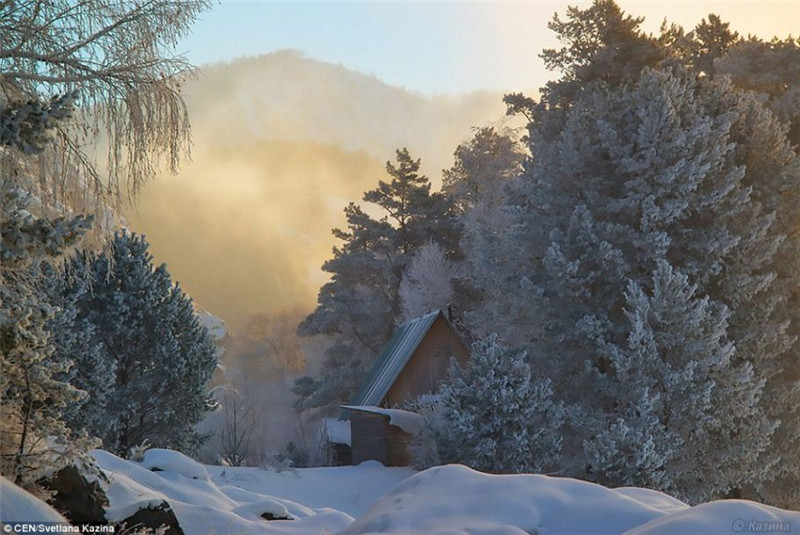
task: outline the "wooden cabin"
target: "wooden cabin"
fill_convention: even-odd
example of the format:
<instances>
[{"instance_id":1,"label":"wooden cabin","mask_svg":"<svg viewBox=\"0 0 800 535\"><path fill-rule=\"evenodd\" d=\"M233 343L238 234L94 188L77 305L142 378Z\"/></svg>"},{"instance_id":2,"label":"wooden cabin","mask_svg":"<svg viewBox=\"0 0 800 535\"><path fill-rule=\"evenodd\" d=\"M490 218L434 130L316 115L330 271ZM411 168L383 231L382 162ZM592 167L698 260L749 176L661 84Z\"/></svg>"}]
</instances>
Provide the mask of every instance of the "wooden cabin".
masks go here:
<instances>
[{"instance_id":1,"label":"wooden cabin","mask_svg":"<svg viewBox=\"0 0 800 535\"><path fill-rule=\"evenodd\" d=\"M407 322L400 326L381 353L373 369L349 404L344 407L343 418L350 420L350 458L353 465L368 460L377 460L388 466L400 466L409 464L410 458L407 447L421 423L421 416L392 408L425 395L435 393L442 381L446 380L451 357L463 364L468 360L469 352L444 313L439 310Z\"/></svg>"}]
</instances>

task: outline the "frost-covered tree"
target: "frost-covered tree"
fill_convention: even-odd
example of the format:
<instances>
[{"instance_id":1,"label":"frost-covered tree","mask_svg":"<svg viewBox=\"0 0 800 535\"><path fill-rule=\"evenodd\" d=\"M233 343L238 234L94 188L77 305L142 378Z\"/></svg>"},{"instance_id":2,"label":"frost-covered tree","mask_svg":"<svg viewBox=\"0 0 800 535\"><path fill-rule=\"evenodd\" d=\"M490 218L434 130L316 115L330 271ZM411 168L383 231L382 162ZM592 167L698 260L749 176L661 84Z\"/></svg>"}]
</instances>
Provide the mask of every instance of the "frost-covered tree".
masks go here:
<instances>
[{"instance_id":1,"label":"frost-covered tree","mask_svg":"<svg viewBox=\"0 0 800 535\"><path fill-rule=\"evenodd\" d=\"M37 286L48 303L57 308L59 312L47 323L54 348L53 359L64 364L69 369L58 377L86 394L81 400L64 407L62 416L67 426L74 432L86 432L100 428L104 408L112 391L115 374L115 365L110 360L104 345L97 339L94 325L85 317L79 317L75 302L86 292L91 291L89 281L75 279L63 264L58 266L47 263L40 263L35 272Z\"/></svg>"},{"instance_id":2,"label":"frost-covered tree","mask_svg":"<svg viewBox=\"0 0 800 535\"><path fill-rule=\"evenodd\" d=\"M555 32L563 47L555 49L545 49L540 55L548 69L560 71L561 75L559 79L549 82L540 90L542 97L538 102L521 94L509 94L504 99L511 113L523 113L529 120L535 117L539 127L539 134L557 135L565 112L587 86L600 81L616 87L636 79L644 68L657 66L669 56L670 51L655 38L640 29L644 19L627 15L614 0L594 0L586 9L570 5L563 20L557 13L547 27Z\"/></svg>"},{"instance_id":3,"label":"frost-covered tree","mask_svg":"<svg viewBox=\"0 0 800 535\"><path fill-rule=\"evenodd\" d=\"M440 245L446 253L453 254L457 247L457 228L447 197L437 192L431 192L430 180L420 173L420 160L414 160L406 149L396 151L397 163L387 162L387 173L391 178L389 182L379 181L378 187L365 193L363 200L378 207L384 216L377 220L353 202L345 209L347 229L334 229L333 234L344 243L334 249L334 257L323 264L323 269L333 276L319 291L317 307L300 325L298 331L302 335L328 335L333 339L326 353L322 379L317 381L306 378L300 381L295 389L301 408L321 407L346 401L392 334L395 324L401 319L402 309L399 288L406 268L417 249L432 240Z\"/></svg>"},{"instance_id":4,"label":"frost-covered tree","mask_svg":"<svg viewBox=\"0 0 800 535\"><path fill-rule=\"evenodd\" d=\"M461 463L482 471L497 473L545 472L557 465L561 441L560 429L564 419L564 406L553 399L551 382L547 379L535 379L523 353L512 352L502 345L494 335L473 345L471 359L464 367L453 361L450 368L450 379L440 389L440 417L436 419L437 427L433 432L439 457L442 463Z\"/></svg>"},{"instance_id":5,"label":"frost-covered tree","mask_svg":"<svg viewBox=\"0 0 800 535\"><path fill-rule=\"evenodd\" d=\"M443 250L438 244L431 242L419 248L407 268L399 288L399 294L402 305L402 321L407 321L438 309L446 310L452 300L453 294L451 280L453 276L453 266L446 256Z\"/></svg>"},{"instance_id":6,"label":"frost-covered tree","mask_svg":"<svg viewBox=\"0 0 800 535\"><path fill-rule=\"evenodd\" d=\"M489 257L477 257L471 254L463 255L454 262L451 279L453 312L455 325L462 327L466 318L472 316L482 298L486 298L483 285L488 278L503 277L503 273L497 271L493 261L505 256L505 249L509 244L501 240L508 230L509 220L504 207L506 201L507 187L520 172L526 154L524 145L518 138L516 132L508 130L498 131L491 127L478 128L473 138L458 147L454 154L454 165L443 172L443 190L453 200L461 226L460 247L463 251L480 251ZM499 330L496 322L489 321L494 327L487 330L473 328L463 334L477 338L484 337ZM513 310L505 310L502 315L512 324ZM482 319L476 319L476 323L482 323Z\"/></svg>"},{"instance_id":7,"label":"frost-covered tree","mask_svg":"<svg viewBox=\"0 0 800 535\"><path fill-rule=\"evenodd\" d=\"M548 85L539 104L518 94L508 97L509 110L529 117L529 145L532 157L512 191L506 212L513 214L506 234L475 256L496 264L481 271L486 293L494 297L472 318L491 318L523 299L529 306L513 316L518 325L506 332L509 341L542 349L533 355L566 352L583 356L546 362L552 372L573 382L589 381L585 368L608 374L609 362L594 348L598 339L624 338L621 296L628 279L644 286L659 257L684 272L703 294L729 308L728 334L735 347L734 362L752 364L755 382L765 381L759 405L769 420L781 422L760 462L772 469L767 476L752 481L762 498L783 506L800 503L796 473L800 436L797 346L800 323L798 303L798 160L790 141L795 134L792 109L796 47L794 39L744 42L717 17L711 16L686 35L681 28L665 25L658 40L641 33L637 20L625 17L613 2L598 0L587 10L571 9L565 22L557 20L551 26L568 46L544 54L550 66L560 69L563 77ZM693 147L681 154L675 142ZM508 257L497 254L508 243ZM655 91L641 92L648 84Z\"/></svg>"},{"instance_id":8,"label":"frost-covered tree","mask_svg":"<svg viewBox=\"0 0 800 535\"><path fill-rule=\"evenodd\" d=\"M61 312L49 303L39 288L35 267L40 262L58 257L67 248L75 244L88 228L91 220L85 217L53 218L36 217L29 211L33 198L20 187L18 180L3 168L0 178L0 370L0 474L30 488L48 468L56 468L78 455L90 443L84 438L70 433L62 418L63 409L83 398L86 394L63 380L72 363L54 358L55 347L49 325ZM22 153L31 154L41 152L53 123L69 116L70 108L68 99L55 99L48 103L33 101L0 107L0 158L6 161L19 159Z\"/></svg>"},{"instance_id":9,"label":"frost-covered tree","mask_svg":"<svg viewBox=\"0 0 800 535\"><path fill-rule=\"evenodd\" d=\"M800 39L776 39L766 42L751 37L732 46L714 64L716 74L730 76L733 83L739 87L766 95L768 99L768 106L777 117L789 125L788 136L792 144L796 147L800 146Z\"/></svg>"},{"instance_id":10,"label":"frost-covered tree","mask_svg":"<svg viewBox=\"0 0 800 535\"><path fill-rule=\"evenodd\" d=\"M32 0L0 3L0 106L8 102L46 99L53 95L73 94L82 113L76 115L69 125L56 125L47 157L57 158L58 164L44 167L24 185L40 188L39 194L53 206L63 206L83 196L109 201L118 201L155 174L163 161L173 171L188 148L188 115L180 94L182 79L191 67L184 58L173 53L174 47L209 3L201 0L175 2L166 0L124 2L101 0ZM104 138L108 157L98 164L91 148L99 138Z\"/></svg>"},{"instance_id":11,"label":"frost-covered tree","mask_svg":"<svg viewBox=\"0 0 800 535\"><path fill-rule=\"evenodd\" d=\"M144 237L120 231L100 253L80 252L70 260L69 270L74 273L73 286L78 321L89 321L94 327L96 341L104 347L107 358L104 373L114 369L114 380L99 420L90 432L102 438L104 447L124 456L147 439L150 445L191 452L201 440L194 428L208 409L207 383L216 365L215 348L205 328L195 314L191 300L170 278L165 265L154 267ZM90 281L89 291L83 290L84 281Z\"/></svg>"},{"instance_id":12,"label":"frost-covered tree","mask_svg":"<svg viewBox=\"0 0 800 535\"><path fill-rule=\"evenodd\" d=\"M603 344L603 352L608 361L609 372L596 376L597 390L602 393L595 402L609 407L602 424L592 426L602 430L584 443L590 468L588 472L606 486L642 486L666 491L692 503L700 503L740 488L744 482L762 480L770 468L762 463L761 453L770 447L771 434L777 424L768 420L759 404L765 381L755 379L752 363L735 360L735 347L727 338L729 310L724 305L696 295L697 286L689 283L687 276L675 270L664 261L658 261L648 292L631 280L625 292L625 316L630 329L624 345Z\"/></svg>"},{"instance_id":13,"label":"frost-covered tree","mask_svg":"<svg viewBox=\"0 0 800 535\"><path fill-rule=\"evenodd\" d=\"M629 281L650 289L650 277L662 260L681 271L701 294L729 309L727 336L734 345L733 365L753 368L749 387L756 393L765 383L758 407L767 422L781 421L771 447L741 445L776 475L794 463L798 445L793 407L800 403L791 370L796 369L793 324L797 287L797 229L798 160L787 141L784 126L763 105L760 99L718 79L696 79L692 73L677 69L673 71L644 70L638 80L618 88L598 81L585 88L567 110L555 110L556 122L535 120L529 125L531 158L509 191L508 228L493 249L472 251L471 256L487 263L482 287L489 297L472 318L502 318L504 311L515 310L513 329L491 321L483 327L502 329L510 344L530 349L533 366L554 381L554 389L583 410L586 421L609 422L604 415L613 414L613 403L601 404L592 395L598 379L615 373L605 344L624 346L629 335L624 296ZM602 431L578 419L572 422L565 445L568 471L585 478L582 441ZM750 483L767 482L751 472ZM722 485L708 484L712 492L719 492Z\"/></svg>"},{"instance_id":14,"label":"frost-covered tree","mask_svg":"<svg viewBox=\"0 0 800 535\"><path fill-rule=\"evenodd\" d=\"M476 130L474 137L457 148L454 154L454 165L443 172L442 191L450 197L457 211L461 214L478 211L482 213L498 208L503 202L502 188L507 181L520 173L525 156L524 148L511 131L503 131L499 132L492 127L484 127Z\"/></svg>"}]
</instances>

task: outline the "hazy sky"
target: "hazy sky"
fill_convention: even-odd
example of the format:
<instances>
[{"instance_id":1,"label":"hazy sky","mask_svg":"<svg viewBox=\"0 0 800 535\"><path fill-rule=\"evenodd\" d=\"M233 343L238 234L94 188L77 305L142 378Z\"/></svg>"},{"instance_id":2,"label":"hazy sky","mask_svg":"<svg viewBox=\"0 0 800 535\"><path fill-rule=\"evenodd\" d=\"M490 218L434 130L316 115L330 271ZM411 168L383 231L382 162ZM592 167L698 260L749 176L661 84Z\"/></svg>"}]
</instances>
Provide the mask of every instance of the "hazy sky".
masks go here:
<instances>
[{"instance_id":1,"label":"hazy sky","mask_svg":"<svg viewBox=\"0 0 800 535\"><path fill-rule=\"evenodd\" d=\"M312 57L373 75L390 84L423 93L460 93L481 89L507 91L536 89L553 77L544 67L537 54L544 48L558 46L553 34L546 26L555 12L563 13L568 5L587 5L591 2L538 1L364 2L291 2L223 0L202 16L192 35L178 47L197 65L289 48L302 50ZM710 13L716 13L742 34L755 34L763 37L800 35L800 0L703 2L693 0L661 1L627 0L618 2L628 14L646 17L645 30L656 32L664 17L689 29Z\"/></svg>"}]
</instances>

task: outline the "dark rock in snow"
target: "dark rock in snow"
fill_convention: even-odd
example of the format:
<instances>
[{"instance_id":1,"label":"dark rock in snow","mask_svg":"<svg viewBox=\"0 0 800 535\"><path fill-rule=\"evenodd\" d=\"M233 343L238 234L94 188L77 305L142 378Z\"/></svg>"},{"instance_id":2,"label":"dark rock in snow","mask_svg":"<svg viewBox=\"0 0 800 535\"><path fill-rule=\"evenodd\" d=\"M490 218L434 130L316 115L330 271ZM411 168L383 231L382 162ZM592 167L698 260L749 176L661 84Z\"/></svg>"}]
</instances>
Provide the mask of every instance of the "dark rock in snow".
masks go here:
<instances>
[{"instance_id":1,"label":"dark rock in snow","mask_svg":"<svg viewBox=\"0 0 800 535\"><path fill-rule=\"evenodd\" d=\"M108 524L103 507L108 505L108 499L100 485L95 481L89 482L79 471L76 466L68 466L55 473L51 478L40 481L41 485L46 489L55 493L48 502L70 521L73 525L84 524Z\"/></svg>"},{"instance_id":2,"label":"dark rock in snow","mask_svg":"<svg viewBox=\"0 0 800 535\"><path fill-rule=\"evenodd\" d=\"M156 530L162 526L166 528L164 535L184 535L184 534L173 511L168 503L164 501L160 504L156 506L152 506L138 510L136 513L117 524L117 532L126 532L126 530L134 530L143 527Z\"/></svg>"},{"instance_id":3,"label":"dark rock in snow","mask_svg":"<svg viewBox=\"0 0 800 535\"><path fill-rule=\"evenodd\" d=\"M263 519L270 521L275 520L294 520L293 518L284 516L276 515L270 512L265 512L260 515Z\"/></svg>"}]
</instances>

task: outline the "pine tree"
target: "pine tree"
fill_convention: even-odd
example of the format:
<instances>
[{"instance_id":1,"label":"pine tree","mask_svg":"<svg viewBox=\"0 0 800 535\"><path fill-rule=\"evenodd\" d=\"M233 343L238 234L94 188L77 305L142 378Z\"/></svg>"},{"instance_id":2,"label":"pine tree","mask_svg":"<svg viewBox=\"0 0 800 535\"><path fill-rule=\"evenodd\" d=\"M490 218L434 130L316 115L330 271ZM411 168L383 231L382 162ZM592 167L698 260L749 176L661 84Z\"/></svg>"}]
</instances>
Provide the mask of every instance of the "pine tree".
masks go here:
<instances>
[{"instance_id":1,"label":"pine tree","mask_svg":"<svg viewBox=\"0 0 800 535\"><path fill-rule=\"evenodd\" d=\"M560 447L560 430L564 417L564 406L552 399L552 388L549 380L535 380L523 353L513 353L503 346L494 335L473 345L470 362L463 367L453 360L450 369L450 378L440 391L440 427L434 431L438 453L442 463L462 463L478 470L496 473L544 472L556 465Z\"/></svg>"},{"instance_id":2,"label":"pine tree","mask_svg":"<svg viewBox=\"0 0 800 535\"><path fill-rule=\"evenodd\" d=\"M333 234L344 243L334 249L334 257L323 265L323 270L332 274L331 281L320 289L317 307L300 325L298 331L303 336L323 334L332 337L331 346L327 349L322 379L318 382L306 377L298 383L296 390L301 408L316 408L343 402L349 398L391 335L395 325L401 319L402 309L399 288L407 267L417 249L432 240L440 245L448 255L456 254L457 246L457 230L448 200L442 193L432 193L429 179L419 173L420 161L412 158L407 149L397 150L397 164L387 162L387 173L391 178L390 182L379 181L378 187L365 193L363 200L379 207L385 216L376 220L353 202L345 210L348 225L346 230L334 229Z\"/></svg>"},{"instance_id":3,"label":"pine tree","mask_svg":"<svg viewBox=\"0 0 800 535\"><path fill-rule=\"evenodd\" d=\"M635 485L663 490L692 503L699 503L740 488L744 482L762 480L770 468L762 464L760 454L768 448L775 423L768 420L759 404L765 381L755 380L752 363L736 362L734 345L727 339L728 307L696 295L697 286L690 284L687 277L663 261L659 261L652 277L652 295L647 295L640 285L631 281L627 286L625 315L630 328L625 345L606 344L603 349L609 363L609 373L597 375L598 389L609 396L614 405L601 432L584 443L590 465L597 466L598 481L608 486Z\"/></svg>"},{"instance_id":4,"label":"pine tree","mask_svg":"<svg viewBox=\"0 0 800 535\"><path fill-rule=\"evenodd\" d=\"M746 41L740 41L730 47L714 64L716 73L723 75L730 76L733 83L739 87L766 95L769 107L774 115L789 126L787 136L796 149L800 144L800 39L795 38L775 39L767 42L751 37Z\"/></svg>"},{"instance_id":5,"label":"pine tree","mask_svg":"<svg viewBox=\"0 0 800 535\"><path fill-rule=\"evenodd\" d=\"M41 263L36 270L37 285L48 303L58 308L58 314L50 320L47 327L51 335L54 348L53 359L68 366L68 371L58 377L87 394L82 399L65 407L62 416L66 425L75 433L86 432L100 428L103 411L114 383L115 365L96 336L95 327L86 317L79 317L75 302L85 293L91 291L89 281L76 279L64 264L57 266L47 263Z\"/></svg>"},{"instance_id":6,"label":"pine tree","mask_svg":"<svg viewBox=\"0 0 800 535\"><path fill-rule=\"evenodd\" d=\"M506 243L511 257L483 271L484 293L493 296L472 318L491 318L514 305L513 295L525 301L528 309L515 308L516 328L505 330L509 341L538 348L533 354L571 354L584 356L549 361L551 372L579 384L586 368L607 374L610 363L593 348L598 340L624 338L621 293L628 278L645 287L659 257L684 272L703 294L729 308L728 334L735 347L734 362L753 366L753 384L765 383L759 405L767 420L781 423L772 435L772 446L761 453L761 463L772 471L751 480L762 498L786 507L800 503L797 480L800 439L800 377L797 373L798 296L798 160L791 144L796 136L794 102L796 40L743 41L714 15L687 35L680 27L664 25L658 40L641 33L638 19L627 18L613 2L598 0L587 10L570 9L566 23L556 19L551 26L568 47L544 52L550 66L562 70L562 78L548 85L539 104L521 95L508 96L509 111L522 113L530 120L528 143L533 157L510 193L508 231L499 240L485 239L477 256L495 262ZM567 444L568 458L580 455ZM623 102L640 98L637 108ZM681 154L680 142L693 149ZM484 329L503 328L491 321ZM733 85L758 93L762 95L736 90ZM649 97L641 90L650 84ZM661 75L647 69L664 69Z\"/></svg>"},{"instance_id":7,"label":"pine tree","mask_svg":"<svg viewBox=\"0 0 800 535\"><path fill-rule=\"evenodd\" d=\"M465 321L475 320L469 330L464 329L462 335L477 338L487 337L492 333L501 331L500 324L506 321L509 328L501 333L503 339L510 335L509 330L513 329L513 318L521 317L528 305L501 311L502 317L476 318L474 312L482 300L492 298L490 288L485 285L487 280L504 277L504 273L497 269L496 261L504 257L510 244L503 239L509 229L509 215L504 208L509 186L521 171L526 155L524 146L513 131L497 131L491 127L476 129L474 138L456 148L453 166L443 173L443 192L450 196L456 209L461 226L460 248L464 251L482 251L483 256L463 255L453 263L450 285L452 289L452 305L455 315L451 320L459 327L463 327ZM481 328L490 324L488 329Z\"/></svg>"},{"instance_id":8,"label":"pine tree","mask_svg":"<svg viewBox=\"0 0 800 535\"><path fill-rule=\"evenodd\" d=\"M194 313L192 302L170 278L165 265L154 267L147 243L142 236L121 232L98 254L82 251L72 259L69 267L76 275L71 281L78 321L89 321L94 327L96 341L102 345L109 360L105 365L106 371L113 369L115 376L100 417L91 432L101 437L106 449L124 455L146 440L153 446L192 452L201 440L194 428L208 408L206 385L216 365L215 348L207 332ZM92 281L88 292L82 286L86 280Z\"/></svg>"},{"instance_id":9,"label":"pine tree","mask_svg":"<svg viewBox=\"0 0 800 535\"><path fill-rule=\"evenodd\" d=\"M484 127L476 130L474 137L469 141L459 146L454 153L454 164L450 169L444 170L442 191L451 198L458 213L464 215L471 212L483 213L495 209L501 205L503 199L502 188L507 181L520 173L525 156L524 150L511 131L498 132L492 127Z\"/></svg>"}]
</instances>

